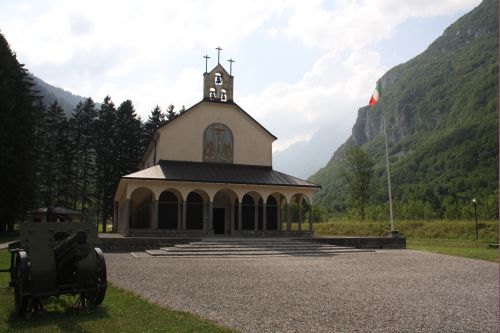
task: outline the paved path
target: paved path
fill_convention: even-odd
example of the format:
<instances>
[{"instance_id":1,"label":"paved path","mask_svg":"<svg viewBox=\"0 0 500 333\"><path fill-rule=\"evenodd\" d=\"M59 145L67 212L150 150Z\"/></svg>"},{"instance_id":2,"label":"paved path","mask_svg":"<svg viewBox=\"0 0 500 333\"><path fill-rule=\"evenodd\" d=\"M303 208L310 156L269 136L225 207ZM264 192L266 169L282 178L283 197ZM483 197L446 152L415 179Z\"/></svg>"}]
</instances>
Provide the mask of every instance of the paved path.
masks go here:
<instances>
[{"instance_id":1,"label":"paved path","mask_svg":"<svg viewBox=\"0 0 500 333\"><path fill-rule=\"evenodd\" d=\"M408 250L381 250L371 253L361 253L323 257L303 257L299 256L252 258L136 258L128 254L106 254L109 278L113 284L132 290L158 303L175 309L186 310L246 332L498 332L498 315L499 275L498 264L475 260Z\"/></svg>"}]
</instances>

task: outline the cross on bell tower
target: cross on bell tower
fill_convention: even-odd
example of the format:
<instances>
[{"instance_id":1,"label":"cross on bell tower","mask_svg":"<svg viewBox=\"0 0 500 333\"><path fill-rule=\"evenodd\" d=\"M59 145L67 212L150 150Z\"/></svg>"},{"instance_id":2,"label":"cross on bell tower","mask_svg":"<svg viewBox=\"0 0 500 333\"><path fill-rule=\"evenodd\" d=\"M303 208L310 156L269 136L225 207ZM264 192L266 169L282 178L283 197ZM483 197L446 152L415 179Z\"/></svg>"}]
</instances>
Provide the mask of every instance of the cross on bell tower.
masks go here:
<instances>
[{"instance_id":1,"label":"cross on bell tower","mask_svg":"<svg viewBox=\"0 0 500 333\"><path fill-rule=\"evenodd\" d=\"M217 47L216 49L218 52L218 59L217 57L218 61L218 64L220 64L220 51L223 49L219 47L221 46Z\"/></svg>"},{"instance_id":2,"label":"cross on bell tower","mask_svg":"<svg viewBox=\"0 0 500 333\"><path fill-rule=\"evenodd\" d=\"M205 101L217 103L233 103L233 82L234 78L232 75L232 65L235 61L229 58L230 68L229 74L220 62L220 52L222 49L220 46L214 49L217 50L217 65L208 73L208 59L211 58L207 55L204 56L205 62L204 84L203 93L203 100Z\"/></svg>"}]
</instances>

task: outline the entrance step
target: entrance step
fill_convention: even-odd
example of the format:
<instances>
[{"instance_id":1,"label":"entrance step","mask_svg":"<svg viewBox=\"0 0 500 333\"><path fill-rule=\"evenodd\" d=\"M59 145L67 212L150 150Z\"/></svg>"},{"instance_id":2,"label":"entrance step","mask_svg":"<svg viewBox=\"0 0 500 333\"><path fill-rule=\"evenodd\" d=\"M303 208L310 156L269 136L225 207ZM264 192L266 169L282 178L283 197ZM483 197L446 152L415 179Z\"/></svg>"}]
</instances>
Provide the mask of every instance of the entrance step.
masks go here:
<instances>
[{"instance_id":1,"label":"entrance step","mask_svg":"<svg viewBox=\"0 0 500 333\"><path fill-rule=\"evenodd\" d=\"M292 239L224 239L207 239L200 241L196 241L186 244L179 244L169 247L163 247L159 249L146 250L144 254L136 253L132 253L137 257L145 257L149 256L156 257L246 257L269 256L330 256L342 254L365 252L373 252L373 250L359 249L352 247L340 246L310 242Z\"/></svg>"}]
</instances>

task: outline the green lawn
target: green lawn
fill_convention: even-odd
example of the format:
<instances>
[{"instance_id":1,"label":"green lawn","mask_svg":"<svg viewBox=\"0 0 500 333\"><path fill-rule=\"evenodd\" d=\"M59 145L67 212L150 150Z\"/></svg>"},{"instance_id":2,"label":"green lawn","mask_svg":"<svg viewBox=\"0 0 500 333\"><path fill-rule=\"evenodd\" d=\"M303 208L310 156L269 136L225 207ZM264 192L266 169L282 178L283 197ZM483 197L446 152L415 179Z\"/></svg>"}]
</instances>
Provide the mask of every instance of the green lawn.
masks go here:
<instances>
[{"instance_id":1,"label":"green lawn","mask_svg":"<svg viewBox=\"0 0 500 333\"><path fill-rule=\"evenodd\" d=\"M483 260L495 262L499 262L499 249L489 247L488 243L453 240L431 239L407 239L407 249L419 250L443 254Z\"/></svg>"},{"instance_id":2,"label":"green lawn","mask_svg":"<svg viewBox=\"0 0 500 333\"><path fill-rule=\"evenodd\" d=\"M36 314L29 314L20 319L14 312L14 304L13 289L8 287L9 274L0 272L0 332L45 332L49 333L62 332L103 332L107 333L128 332L138 333L147 332L236 332L210 321L202 319L186 312L172 311L151 303L131 293L112 286L108 286L106 297L102 305L97 308L84 310L74 308L75 297L65 296L58 299L54 298L44 302L44 311ZM5 250L0 252L0 267L5 268L8 262L9 255Z\"/></svg>"},{"instance_id":3,"label":"green lawn","mask_svg":"<svg viewBox=\"0 0 500 333\"><path fill-rule=\"evenodd\" d=\"M476 240L475 225L474 221L454 220L432 220L428 221L418 220L416 221L395 221L395 226L407 239L407 248L444 254L484 260L495 262L499 262L499 253L498 248L490 248L487 244L498 244L498 238L499 232L498 221L479 221L479 241ZM389 229L389 223L378 221L354 221L342 220L317 223L314 224L314 235L329 236L386 236Z\"/></svg>"}]
</instances>

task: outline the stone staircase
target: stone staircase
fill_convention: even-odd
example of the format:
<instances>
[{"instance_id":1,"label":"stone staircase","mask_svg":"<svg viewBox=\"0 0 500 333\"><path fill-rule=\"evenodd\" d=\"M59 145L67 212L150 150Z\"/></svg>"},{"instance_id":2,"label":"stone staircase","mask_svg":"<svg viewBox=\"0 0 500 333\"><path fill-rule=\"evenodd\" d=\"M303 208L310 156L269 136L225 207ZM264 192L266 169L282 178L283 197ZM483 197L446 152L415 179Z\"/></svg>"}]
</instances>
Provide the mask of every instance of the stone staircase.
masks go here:
<instances>
[{"instance_id":1,"label":"stone staircase","mask_svg":"<svg viewBox=\"0 0 500 333\"><path fill-rule=\"evenodd\" d=\"M216 238L214 237L188 243L189 244L179 244L168 247L163 247L159 249L146 250L145 252L131 252L136 257L249 257L272 256L332 256L340 254L344 254L364 252L373 252L373 250L359 249L352 247L341 246L311 242L306 240L275 238L256 238L252 239L248 238Z\"/></svg>"}]
</instances>

